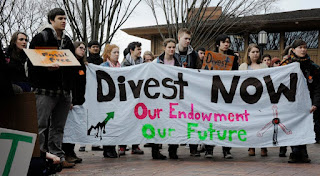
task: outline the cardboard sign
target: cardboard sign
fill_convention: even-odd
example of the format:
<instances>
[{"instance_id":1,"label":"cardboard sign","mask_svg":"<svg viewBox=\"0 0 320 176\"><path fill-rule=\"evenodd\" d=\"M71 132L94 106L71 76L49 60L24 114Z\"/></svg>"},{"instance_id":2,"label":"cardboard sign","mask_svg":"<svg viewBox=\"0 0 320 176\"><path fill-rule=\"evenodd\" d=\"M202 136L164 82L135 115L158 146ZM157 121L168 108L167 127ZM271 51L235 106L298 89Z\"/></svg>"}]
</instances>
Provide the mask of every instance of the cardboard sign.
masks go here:
<instances>
[{"instance_id":1,"label":"cardboard sign","mask_svg":"<svg viewBox=\"0 0 320 176\"><path fill-rule=\"evenodd\" d=\"M60 66L80 66L80 64L73 54L70 50L58 50L38 49L24 49L25 52L28 57L31 61L34 66L40 66L49 67L55 64L57 64Z\"/></svg>"},{"instance_id":2,"label":"cardboard sign","mask_svg":"<svg viewBox=\"0 0 320 176\"><path fill-rule=\"evenodd\" d=\"M21 94L17 94L8 100L3 104L0 104L0 128L4 128L22 131L38 134L38 121L37 116L36 101L35 94L31 92L25 92ZM39 140L37 140L35 144L35 145L32 157L40 157L40 151Z\"/></svg>"},{"instance_id":3,"label":"cardboard sign","mask_svg":"<svg viewBox=\"0 0 320 176\"><path fill-rule=\"evenodd\" d=\"M203 62L202 69L209 70L231 70L232 68L234 57L234 56L227 55L214 52L210 51L206 51L205 53L205 57Z\"/></svg>"},{"instance_id":4,"label":"cardboard sign","mask_svg":"<svg viewBox=\"0 0 320 176\"><path fill-rule=\"evenodd\" d=\"M27 175L32 153L37 135L32 133L27 133L25 132L12 130L8 129L0 128L0 144L1 148L0 153L1 158L0 163L0 173L3 176Z\"/></svg>"}]
</instances>

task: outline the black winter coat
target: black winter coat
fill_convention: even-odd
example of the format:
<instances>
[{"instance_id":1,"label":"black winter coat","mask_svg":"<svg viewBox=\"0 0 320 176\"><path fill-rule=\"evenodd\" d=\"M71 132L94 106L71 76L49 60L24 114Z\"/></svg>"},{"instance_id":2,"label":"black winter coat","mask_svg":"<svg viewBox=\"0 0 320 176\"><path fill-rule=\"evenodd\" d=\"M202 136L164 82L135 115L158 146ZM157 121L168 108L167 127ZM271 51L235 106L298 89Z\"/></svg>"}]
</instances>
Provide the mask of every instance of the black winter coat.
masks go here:
<instances>
[{"instance_id":1,"label":"black winter coat","mask_svg":"<svg viewBox=\"0 0 320 176\"><path fill-rule=\"evenodd\" d=\"M32 85L32 87L50 90L71 90L72 83L71 81L75 74L73 69L69 67L61 67L57 70L53 71L49 71L46 67L33 66L29 59L28 64L29 79ZM42 32L35 35L30 44L30 49L34 49L38 47L52 47L59 48L62 41L58 41L54 35L52 29L48 28L44 29L47 35L47 41ZM73 54L75 50L71 39L67 36L64 37L62 49L69 49Z\"/></svg>"}]
</instances>

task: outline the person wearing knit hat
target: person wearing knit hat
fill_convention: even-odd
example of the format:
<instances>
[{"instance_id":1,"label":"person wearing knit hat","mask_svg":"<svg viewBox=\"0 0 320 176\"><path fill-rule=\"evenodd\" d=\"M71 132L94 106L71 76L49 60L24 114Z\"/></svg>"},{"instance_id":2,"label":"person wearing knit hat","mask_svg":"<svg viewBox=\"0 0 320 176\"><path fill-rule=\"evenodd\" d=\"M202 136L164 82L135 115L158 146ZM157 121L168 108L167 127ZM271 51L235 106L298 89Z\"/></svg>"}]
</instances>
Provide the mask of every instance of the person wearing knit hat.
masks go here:
<instances>
[{"instance_id":1,"label":"person wearing knit hat","mask_svg":"<svg viewBox=\"0 0 320 176\"><path fill-rule=\"evenodd\" d=\"M103 60L100 55L100 47L101 47L99 42L95 40L91 41L88 44L89 55L87 59L88 63L92 63L98 65L100 65L103 61Z\"/></svg>"}]
</instances>

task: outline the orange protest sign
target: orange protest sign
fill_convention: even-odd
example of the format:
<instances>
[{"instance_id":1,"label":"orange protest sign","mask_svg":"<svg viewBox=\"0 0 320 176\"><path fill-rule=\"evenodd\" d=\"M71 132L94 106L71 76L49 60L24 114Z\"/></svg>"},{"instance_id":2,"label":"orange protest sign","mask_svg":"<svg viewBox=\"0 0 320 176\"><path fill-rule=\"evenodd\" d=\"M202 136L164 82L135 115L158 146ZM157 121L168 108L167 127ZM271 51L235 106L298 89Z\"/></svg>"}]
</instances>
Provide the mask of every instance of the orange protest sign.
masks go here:
<instances>
[{"instance_id":1,"label":"orange protest sign","mask_svg":"<svg viewBox=\"0 0 320 176\"><path fill-rule=\"evenodd\" d=\"M227 55L214 52L210 51L206 51L205 53L205 57L203 61L202 68L202 69L209 70L231 70L232 68L234 57L234 56Z\"/></svg>"},{"instance_id":2,"label":"orange protest sign","mask_svg":"<svg viewBox=\"0 0 320 176\"><path fill-rule=\"evenodd\" d=\"M24 51L34 66L42 66L47 67L57 64L60 66L80 66L80 64L73 54L70 50L57 50L39 49L24 49Z\"/></svg>"}]
</instances>

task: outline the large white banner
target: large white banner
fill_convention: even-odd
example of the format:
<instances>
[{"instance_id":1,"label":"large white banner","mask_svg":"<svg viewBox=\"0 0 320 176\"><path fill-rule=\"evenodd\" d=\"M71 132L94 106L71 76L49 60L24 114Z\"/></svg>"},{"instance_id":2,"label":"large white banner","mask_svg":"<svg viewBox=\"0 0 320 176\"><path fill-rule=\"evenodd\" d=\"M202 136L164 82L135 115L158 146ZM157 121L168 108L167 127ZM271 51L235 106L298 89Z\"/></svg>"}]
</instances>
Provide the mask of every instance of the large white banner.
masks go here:
<instances>
[{"instance_id":1,"label":"large white banner","mask_svg":"<svg viewBox=\"0 0 320 176\"><path fill-rule=\"evenodd\" d=\"M314 143L315 139L312 114L309 113L311 102L306 81L297 62L286 66L258 70L238 71L220 71L198 70L169 66L155 63L149 63L123 68L108 68L89 64L87 71L86 100L83 106L76 106L70 111L65 130L64 142L73 143L114 145L125 144L153 143L172 144L197 144L201 143L235 147L258 147L287 146Z\"/></svg>"}]
</instances>

